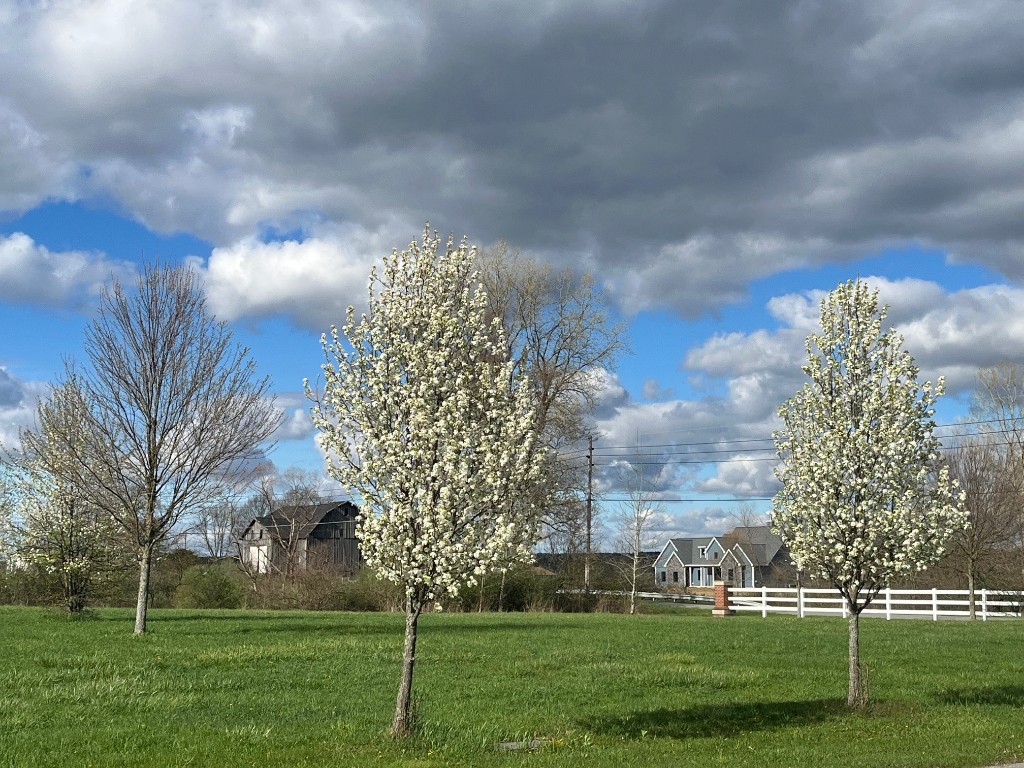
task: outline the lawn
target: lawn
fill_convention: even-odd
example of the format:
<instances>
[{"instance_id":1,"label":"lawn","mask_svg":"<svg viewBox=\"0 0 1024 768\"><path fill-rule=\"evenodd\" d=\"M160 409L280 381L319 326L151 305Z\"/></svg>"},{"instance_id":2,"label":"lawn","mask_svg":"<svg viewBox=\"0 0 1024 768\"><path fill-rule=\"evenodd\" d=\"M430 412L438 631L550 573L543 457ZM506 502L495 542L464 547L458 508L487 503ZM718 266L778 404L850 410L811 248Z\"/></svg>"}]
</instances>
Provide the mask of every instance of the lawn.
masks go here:
<instances>
[{"instance_id":1,"label":"lawn","mask_svg":"<svg viewBox=\"0 0 1024 768\"><path fill-rule=\"evenodd\" d=\"M443 766L977 766L1024 759L1024 622L862 621L862 654L871 668L873 706L862 715L845 711L846 624L841 619L740 616L720 620L699 612L640 616L533 614L434 614L423 617L416 675L418 736L400 743L386 736L397 686L403 617L397 614L152 611L150 635L134 639L129 611L102 609L83 621L36 609L0 607L0 766ZM498 742L541 740L536 750L502 751Z\"/></svg>"}]
</instances>

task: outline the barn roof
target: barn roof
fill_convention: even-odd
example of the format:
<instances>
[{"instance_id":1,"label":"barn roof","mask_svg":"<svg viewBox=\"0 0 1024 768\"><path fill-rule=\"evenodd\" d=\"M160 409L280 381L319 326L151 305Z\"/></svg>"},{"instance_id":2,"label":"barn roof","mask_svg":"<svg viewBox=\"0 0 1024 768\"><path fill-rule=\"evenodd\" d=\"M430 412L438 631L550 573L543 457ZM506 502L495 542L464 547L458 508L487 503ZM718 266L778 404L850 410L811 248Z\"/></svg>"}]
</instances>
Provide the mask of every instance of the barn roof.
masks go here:
<instances>
[{"instance_id":1,"label":"barn roof","mask_svg":"<svg viewBox=\"0 0 1024 768\"><path fill-rule=\"evenodd\" d=\"M281 506L267 515L253 519L242 533L243 539L253 525L258 523L272 532L275 537L282 540L306 539L328 514L342 507L350 507L353 513L358 510L351 501L331 501L314 504ZM293 538L293 525L299 526Z\"/></svg>"}]
</instances>

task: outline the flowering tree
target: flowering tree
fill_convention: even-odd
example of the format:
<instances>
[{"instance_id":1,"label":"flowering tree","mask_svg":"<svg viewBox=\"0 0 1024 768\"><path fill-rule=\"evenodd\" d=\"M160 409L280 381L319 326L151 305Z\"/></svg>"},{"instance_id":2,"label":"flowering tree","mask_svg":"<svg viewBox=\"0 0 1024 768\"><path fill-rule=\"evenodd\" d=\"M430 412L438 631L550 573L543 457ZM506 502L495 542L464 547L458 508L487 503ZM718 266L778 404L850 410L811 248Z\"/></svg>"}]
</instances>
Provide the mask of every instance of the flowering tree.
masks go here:
<instances>
[{"instance_id":1,"label":"flowering tree","mask_svg":"<svg viewBox=\"0 0 1024 768\"><path fill-rule=\"evenodd\" d=\"M893 577L926 568L943 554L947 541L967 523L960 492L940 460L938 439L934 435L933 406L944 384L917 383L918 370L895 330L881 331L887 308L879 308L877 293L859 281L850 281L831 292L821 303L821 333L810 334L806 343L808 363L802 367L810 381L778 410L786 426L774 435L781 463L777 473L783 487L775 498L774 529L787 543L797 568L833 583L847 603L849 611L849 706L860 707L868 700L859 662L859 615Z\"/></svg>"},{"instance_id":2,"label":"flowering tree","mask_svg":"<svg viewBox=\"0 0 1024 768\"><path fill-rule=\"evenodd\" d=\"M313 418L330 453L329 470L361 502L363 511L357 529L365 562L383 577L405 587L406 625L402 674L392 728L394 736L406 735L410 729L410 706L418 619L426 603L454 595L511 551L527 560L538 527L513 511L513 502L526 496L540 474L541 451L537 449L533 393L525 383L515 383L498 321L487 323L487 299L472 273L473 250L450 239L442 253L438 235L427 230L419 241L385 259L382 271L370 274L369 313L357 321L351 307L344 327L323 337L325 382L322 394L306 391L314 401Z\"/></svg>"},{"instance_id":3,"label":"flowering tree","mask_svg":"<svg viewBox=\"0 0 1024 768\"><path fill-rule=\"evenodd\" d=\"M0 504L11 512L6 520L8 555L12 562L34 566L56 578L65 605L71 613L81 613L101 576L127 566L127 550L119 541L113 521L69 478L68 465L72 460L65 451L65 440L70 437L73 450L82 451L81 427L84 402L75 379L60 384L37 408L38 429L21 432L22 453L3 456L3 472L0 476Z\"/></svg>"}]
</instances>

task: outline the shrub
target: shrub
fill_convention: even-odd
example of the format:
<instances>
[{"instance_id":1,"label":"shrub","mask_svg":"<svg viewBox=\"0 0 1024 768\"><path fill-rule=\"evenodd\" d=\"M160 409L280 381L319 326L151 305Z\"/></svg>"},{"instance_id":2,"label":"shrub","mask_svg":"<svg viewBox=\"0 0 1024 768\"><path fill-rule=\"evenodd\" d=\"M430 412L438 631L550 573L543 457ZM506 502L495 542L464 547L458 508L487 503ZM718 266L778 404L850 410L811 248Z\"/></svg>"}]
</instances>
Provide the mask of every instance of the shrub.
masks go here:
<instances>
[{"instance_id":1,"label":"shrub","mask_svg":"<svg viewBox=\"0 0 1024 768\"><path fill-rule=\"evenodd\" d=\"M365 569L356 575L322 570L299 571L290 578L277 574L257 577L254 590L249 592L247 603L249 607L265 609L296 609L326 611L383 611L396 610L402 606L401 594L397 586L381 581Z\"/></svg>"},{"instance_id":2,"label":"shrub","mask_svg":"<svg viewBox=\"0 0 1024 768\"><path fill-rule=\"evenodd\" d=\"M243 589L237 577L226 568L214 565L215 566L194 566L188 569L183 576L180 586L174 591L174 603L180 607L193 608L237 608L242 605Z\"/></svg>"}]
</instances>

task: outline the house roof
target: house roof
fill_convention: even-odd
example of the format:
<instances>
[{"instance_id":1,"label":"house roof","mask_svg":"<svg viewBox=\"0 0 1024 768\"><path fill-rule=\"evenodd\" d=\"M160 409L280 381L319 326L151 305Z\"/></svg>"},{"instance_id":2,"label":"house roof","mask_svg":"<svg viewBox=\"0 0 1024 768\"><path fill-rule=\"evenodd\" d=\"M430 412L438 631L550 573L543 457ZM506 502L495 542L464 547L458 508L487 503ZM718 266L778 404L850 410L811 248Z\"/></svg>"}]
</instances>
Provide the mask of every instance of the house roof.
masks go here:
<instances>
[{"instance_id":1,"label":"house roof","mask_svg":"<svg viewBox=\"0 0 1024 768\"><path fill-rule=\"evenodd\" d=\"M243 538L252 526L258 523L273 533L275 537L281 540L299 540L307 538L329 513L341 507L350 506L354 512L357 508L349 501L333 501L307 505L290 505L277 508L267 515L253 519L242 533ZM292 525L298 526L293 536Z\"/></svg>"},{"instance_id":2,"label":"house roof","mask_svg":"<svg viewBox=\"0 0 1024 768\"><path fill-rule=\"evenodd\" d=\"M783 539L773 532L768 526L738 526L729 533L722 537L722 541L730 548L738 544L753 562L756 567L770 565L784 545Z\"/></svg>"},{"instance_id":3,"label":"house roof","mask_svg":"<svg viewBox=\"0 0 1024 768\"><path fill-rule=\"evenodd\" d=\"M716 542L723 550L729 546L720 542L718 537L686 538L676 538L670 539L670 543L675 549L678 556L684 564L718 563L723 552L718 552L718 557L712 558L698 556L701 548L709 548Z\"/></svg>"},{"instance_id":4,"label":"house roof","mask_svg":"<svg viewBox=\"0 0 1024 768\"><path fill-rule=\"evenodd\" d=\"M686 565L718 564L725 552L738 545L755 566L766 566L772 563L776 556L783 547L783 540L771 531L768 526L738 526L725 536L717 536L690 538L671 538L662 551L662 555L670 548L674 549L680 560ZM699 557L700 548L712 548L714 544L720 545L721 551L716 548L717 557Z\"/></svg>"}]
</instances>

